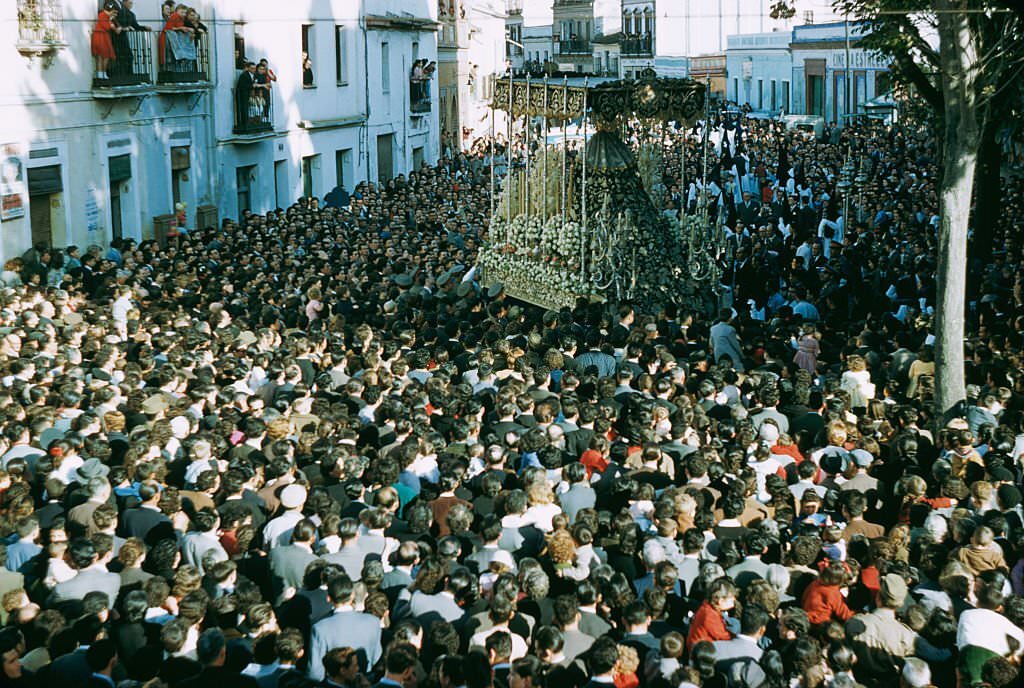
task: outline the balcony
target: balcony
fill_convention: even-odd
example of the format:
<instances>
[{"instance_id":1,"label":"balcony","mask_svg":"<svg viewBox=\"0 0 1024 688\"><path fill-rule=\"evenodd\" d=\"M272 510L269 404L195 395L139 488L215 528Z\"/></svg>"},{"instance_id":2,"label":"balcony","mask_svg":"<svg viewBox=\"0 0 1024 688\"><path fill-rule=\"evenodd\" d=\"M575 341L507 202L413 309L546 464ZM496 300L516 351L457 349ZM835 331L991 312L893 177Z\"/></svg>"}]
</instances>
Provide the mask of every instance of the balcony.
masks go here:
<instances>
[{"instance_id":1,"label":"balcony","mask_svg":"<svg viewBox=\"0 0 1024 688\"><path fill-rule=\"evenodd\" d=\"M558 40L558 54L563 55L578 55L583 54L590 55L592 51L590 42L582 39L573 38L571 39Z\"/></svg>"},{"instance_id":2,"label":"balcony","mask_svg":"<svg viewBox=\"0 0 1024 688\"><path fill-rule=\"evenodd\" d=\"M652 53L652 46L653 42L650 36L632 37L623 38L620 43L620 52L622 56L650 56Z\"/></svg>"},{"instance_id":3,"label":"balcony","mask_svg":"<svg viewBox=\"0 0 1024 688\"><path fill-rule=\"evenodd\" d=\"M432 106L430 98L430 79L419 79L421 80L410 79L409 83L410 103L410 112L415 115L422 115L431 112Z\"/></svg>"},{"instance_id":4,"label":"balcony","mask_svg":"<svg viewBox=\"0 0 1024 688\"><path fill-rule=\"evenodd\" d=\"M236 86L234 90L235 118L233 133L242 140L256 140L268 137L273 134L273 99L270 92L260 88Z\"/></svg>"},{"instance_id":5,"label":"balcony","mask_svg":"<svg viewBox=\"0 0 1024 688\"><path fill-rule=\"evenodd\" d=\"M29 59L41 58L45 67L50 66L57 52L67 46L62 34L62 12L59 0L17 0L18 32L17 51Z\"/></svg>"},{"instance_id":6,"label":"balcony","mask_svg":"<svg viewBox=\"0 0 1024 688\"><path fill-rule=\"evenodd\" d=\"M118 97L135 94L145 90L153 83L153 42L155 38L153 32L135 31L127 31L112 36L116 56L107 69L107 78L94 78L92 82L93 96L99 98Z\"/></svg>"},{"instance_id":7,"label":"balcony","mask_svg":"<svg viewBox=\"0 0 1024 688\"><path fill-rule=\"evenodd\" d=\"M208 36L203 32L194 37L187 36L188 40L177 44L167 41L165 45L165 53L159 67L157 78L158 91L162 93L176 93L192 91L208 87L210 81ZM178 45L178 54L173 50Z\"/></svg>"}]
</instances>

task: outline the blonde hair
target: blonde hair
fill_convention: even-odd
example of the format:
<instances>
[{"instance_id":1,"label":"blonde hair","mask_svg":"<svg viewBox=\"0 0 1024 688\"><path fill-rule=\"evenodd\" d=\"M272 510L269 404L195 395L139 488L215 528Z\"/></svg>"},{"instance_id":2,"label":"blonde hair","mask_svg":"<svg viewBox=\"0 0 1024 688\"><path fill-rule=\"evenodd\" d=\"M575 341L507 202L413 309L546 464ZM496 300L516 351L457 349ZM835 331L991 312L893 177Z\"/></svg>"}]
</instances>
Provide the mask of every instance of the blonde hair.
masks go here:
<instances>
[{"instance_id":1,"label":"blonde hair","mask_svg":"<svg viewBox=\"0 0 1024 688\"><path fill-rule=\"evenodd\" d=\"M856 372L867 370L867 365L866 361L862 356L856 355L852 355L847 358L847 366L849 371Z\"/></svg>"},{"instance_id":2,"label":"blonde hair","mask_svg":"<svg viewBox=\"0 0 1024 688\"><path fill-rule=\"evenodd\" d=\"M544 482L538 482L530 485L527 491L528 502L529 506L551 504L554 502L554 495L550 487Z\"/></svg>"},{"instance_id":3,"label":"blonde hair","mask_svg":"<svg viewBox=\"0 0 1024 688\"><path fill-rule=\"evenodd\" d=\"M268 439L273 440L283 439L292 434L293 427L291 422L287 417L280 416L272 420L267 424L266 431L266 435Z\"/></svg>"},{"instance_id":4,"label":"blonde hair","mask_svg":"<svg viewBox=\"0 0 1024 688\"><path fill-rule=\"evenodd\" d=\"M826 429L826 435L828 443L833 446L841 446L846 440L848 435L846 426L843 421L833 421Z\"/></svg>"},{"instance_id":5,"label":"blonde hair","mask_svg":"<svg viewBox=\"0 0 1024 688\"><path fill-rule=\"evenodd\" d=\"M622 675L634 674L639 667L640 662L638 653L633 647L619 644L617 647L618 651L618 659L614 668L614 673Z\"/></svg>"},{"instance_id":6,"label":"blonde hair","mask_svg":"<svg viewBox=\"0 0 1024 688\"><path fill-rule=\"evenodd\" d=\"M567 530L562 529L554 531L548 538L547 543L548 552L555 564L572 564L576 555L576 544L570 533Z\"/></svg>"},{"instance_id":7,"label":"blonde hair","mask_svg":"<svg viewBox=\"0 0 1024 688\"><path fill-rule=\"evenodd\" d=\"M119 432L123 431L126 425L126 419L123 413L116 411L111 411L104 414L103 418L105 427L108 432Z\"/></svg>"}]
</instances>

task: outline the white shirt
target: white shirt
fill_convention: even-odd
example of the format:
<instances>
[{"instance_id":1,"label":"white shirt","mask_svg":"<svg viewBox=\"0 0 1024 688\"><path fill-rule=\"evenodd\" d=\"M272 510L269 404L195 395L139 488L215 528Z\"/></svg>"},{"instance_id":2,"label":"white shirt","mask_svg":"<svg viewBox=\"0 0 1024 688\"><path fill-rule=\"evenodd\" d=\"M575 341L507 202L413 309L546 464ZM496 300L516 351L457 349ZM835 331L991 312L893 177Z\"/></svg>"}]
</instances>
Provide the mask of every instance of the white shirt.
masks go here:
<instances>
[{"instance_id":1,"label":"white shirt","mask_svg":"<svg viewBox=\"0 0 1024 688\"><path fill-rule=\"evenodd\" d=\"M297 511L288 511L283 514L271 520L265 527L263 532L265 545L268 549L272 549L277 546L288 545L294 528L297 523L302 520L303 516L301 512Z\"/></svg>"},{"instance_id":2,"label":"white shirt","mask_svg":"<svg viewBox=\"0 0 1024 688\"><path fill-rule=\"evenodd\" d=\"M115 322L122 323L126 323L128 318L128 313L132 307L132 303L129 297L125 295L116 300L112 305L112 316Z\"/></svg>"},{"instance_id":3,"label":"white shirt","mask_svg":"<svg viewBox=\"0 0 1024 688\"><path fill-rule=\"evenodd\" d=\"M959 620L957 635L957 647L962 650L966 646L971 645L985 648L1001 656L1006 656L1010 654L1011 650L1007 641L1007 636L1015 638L1019 646L1016 655L1020 655L1024 647L1024 632L1005 617L997 612L984 609L971 609L961 613Z\"/></svg>"}]
</instances>

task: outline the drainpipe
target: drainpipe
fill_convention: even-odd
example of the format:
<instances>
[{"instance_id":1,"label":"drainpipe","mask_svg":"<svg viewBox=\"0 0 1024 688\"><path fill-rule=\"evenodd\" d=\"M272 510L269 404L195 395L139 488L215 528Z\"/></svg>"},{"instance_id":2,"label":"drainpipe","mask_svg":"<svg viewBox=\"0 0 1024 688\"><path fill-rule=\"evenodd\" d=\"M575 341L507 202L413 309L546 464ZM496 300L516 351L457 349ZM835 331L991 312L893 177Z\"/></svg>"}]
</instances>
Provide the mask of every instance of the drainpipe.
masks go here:
<instances>
[{"instance_id":1,"label":"drainpipe","mask_svg":"<svg viewBox=\"0 0 1024 688\"><path fill-rule=\"evenodd\" d=\"M365 140L364 145L366 160L365 176L364 181L369 182L371 177L370 126L371 107L370 104L370 91L368 69L368 31L365 14L360 17L360 26L362 30L364 51L364 77L365 121L363 127Z\"/></svg>"}]
</instances>

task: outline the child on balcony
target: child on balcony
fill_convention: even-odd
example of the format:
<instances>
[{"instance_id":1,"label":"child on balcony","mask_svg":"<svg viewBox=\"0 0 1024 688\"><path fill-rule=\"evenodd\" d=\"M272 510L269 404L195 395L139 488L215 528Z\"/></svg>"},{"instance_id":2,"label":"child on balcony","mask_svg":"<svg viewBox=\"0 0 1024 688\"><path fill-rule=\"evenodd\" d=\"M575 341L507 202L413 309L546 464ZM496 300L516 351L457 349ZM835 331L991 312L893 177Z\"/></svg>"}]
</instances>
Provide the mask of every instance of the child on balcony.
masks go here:
<instances>
[{"instance_id":1,"label":"child on balcony","mask_svg":"<svg viewBox=\"0 0 1024 688\"><path fill-rule=\"evenodd\" d=\"M93 31L91 39L91 51L96 60L96 73L94 79L99 80L108 80L107 68L116 58L112 37L113 32L120 33L121 29L113 25L113 21L117 14L117 6L112 2L107 2L99 13Z\"/></svg>"}]
</instances>

